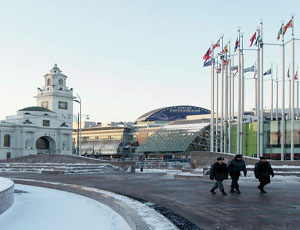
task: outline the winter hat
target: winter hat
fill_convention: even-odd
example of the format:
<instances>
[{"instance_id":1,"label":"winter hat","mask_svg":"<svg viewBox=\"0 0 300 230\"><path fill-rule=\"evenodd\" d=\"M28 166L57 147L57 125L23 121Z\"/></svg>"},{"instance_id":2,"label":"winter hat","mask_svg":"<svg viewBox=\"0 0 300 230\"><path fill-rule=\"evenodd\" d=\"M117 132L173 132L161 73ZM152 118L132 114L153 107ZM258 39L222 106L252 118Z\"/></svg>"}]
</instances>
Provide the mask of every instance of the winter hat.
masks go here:
<instances>
[{"instance_id":1,"label":"winter hat","mask_svg":"<svg viewBox=\"0 0 300 230\"><path fill-rule=\"evenodd\" d=\"M218 156L217 161L221 160L225 160L224 159L223 157L219 157Z\"/></svg>"},{"instance_id":2,"label":"winter hat","mask_svg":"<svg viewBox=\"0 0 300 230\"><path fill-rule=\"evenodd\" d=\"M236 157L239 158L243 158L243 155L241 154L237 154Z\"/></svg>"},{"instance_id":3,"label":"winter hat","mask_svg":"<svg viewBox=\"0 0 300 230\"><path fill-rule=\"evenodd\" d=\"M262 160L267 158L265 156L261 156L260 159Z\"/></svg>"}]
</instances>

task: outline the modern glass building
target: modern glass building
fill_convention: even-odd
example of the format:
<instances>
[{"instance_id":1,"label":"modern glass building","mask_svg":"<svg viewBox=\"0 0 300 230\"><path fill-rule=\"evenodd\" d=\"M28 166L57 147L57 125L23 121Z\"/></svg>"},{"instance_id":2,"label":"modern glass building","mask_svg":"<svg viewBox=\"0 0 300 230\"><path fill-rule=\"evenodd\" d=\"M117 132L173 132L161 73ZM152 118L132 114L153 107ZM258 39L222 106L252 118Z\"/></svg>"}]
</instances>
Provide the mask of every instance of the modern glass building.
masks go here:
<instances>
[{"instance_id":1,"label":"modern glass building","mask_svg":"<svg viewBox=\"0 0 300 230\"><path fill-rule=\"evenodd\" d=\"M281 129L282 121L264 121L263 147L263 151L265 156L272 159L280 159L281 153ZM243 134L244 132L243 141L243 154L249 156L256 156L257 148L256 150L257 142L257 122L253 122L251 123L247 123L243 125ZM295 132L294 135L294 145L295 159L300 160L300 120L295 120L294 125ZM290 159L291 135L291 122L289 119L288 121L284 121L286 129L285 136L285 159L288 160ZM237 145L236 147L237 139L237 125L233 125L231 131L231 149L233 153L237 153Z\"/></svg>"}]
</instances>

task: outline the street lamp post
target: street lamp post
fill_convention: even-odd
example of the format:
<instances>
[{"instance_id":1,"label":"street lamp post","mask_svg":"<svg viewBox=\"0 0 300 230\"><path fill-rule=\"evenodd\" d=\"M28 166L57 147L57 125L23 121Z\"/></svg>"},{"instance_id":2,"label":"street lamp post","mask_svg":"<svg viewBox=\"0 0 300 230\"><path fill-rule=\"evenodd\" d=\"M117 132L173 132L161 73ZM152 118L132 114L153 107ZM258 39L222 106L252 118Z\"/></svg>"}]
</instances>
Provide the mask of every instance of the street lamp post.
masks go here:
<instances>
[{"instance_id":1,"label":"street lamp post","mask_svg":"<svg viewBox=\"0 0 300 230\"><path fill-rule=\"evenodd\" d=\"M76 99L72 101L79 103L80 107L78 122L79 122L79 142L78 151L78 155L81 156L81 120L82 116L81 111L81 99L79 95L77 94L76 94L79 100L76 100Z\"/></svg>"}]
</instances>

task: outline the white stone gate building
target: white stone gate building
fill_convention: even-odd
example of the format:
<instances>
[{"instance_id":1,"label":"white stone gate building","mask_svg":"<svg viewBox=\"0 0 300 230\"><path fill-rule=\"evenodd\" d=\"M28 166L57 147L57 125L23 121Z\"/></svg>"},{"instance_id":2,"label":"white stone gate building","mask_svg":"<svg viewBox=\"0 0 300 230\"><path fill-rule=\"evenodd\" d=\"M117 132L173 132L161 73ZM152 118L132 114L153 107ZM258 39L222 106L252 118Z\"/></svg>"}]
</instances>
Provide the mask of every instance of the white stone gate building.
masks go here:
<instances>
[{"instance_id":1,"label":"white stone gate building","mask_svg":"<svg viewBox=\"0 0 300 230\"><path fill-rule=\"evenodd\" d=\"M7 116L5 120L0 122L0 159L4 159L8 158L33 154L45 154L49 153L56 154L72 154L72 132L73 110L73 88L69 89L66 85L66 77L56 65L49 71L51 72L44 76L45 80L45 84L42 89L38 87L37 102L37 106L26 107L17 111L17 115Z\"/></svg>"}]
</instances>

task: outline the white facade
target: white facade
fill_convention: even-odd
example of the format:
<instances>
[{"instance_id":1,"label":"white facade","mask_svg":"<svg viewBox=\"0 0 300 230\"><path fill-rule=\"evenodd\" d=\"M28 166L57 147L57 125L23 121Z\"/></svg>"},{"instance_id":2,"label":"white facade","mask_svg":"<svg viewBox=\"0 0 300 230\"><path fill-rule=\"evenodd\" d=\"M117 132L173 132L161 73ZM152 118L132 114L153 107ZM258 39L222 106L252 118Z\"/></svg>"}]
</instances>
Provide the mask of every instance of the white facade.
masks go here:
<instances>
[{"instance_id":1,"label":"white facade","mask_svg":"<svg viewBox=\"0 0 300 230\"><path fill-rule=\"evenodd\" d=\"M45 75L45 85L42 90L40 87L37 97L37 106L27 107L18 111L17 115L7 116L5 120L0 122L0 159L4 159L12 157L22 156L32 154L48 153L57 154L72 154L72 140L73 98L73 90L68 88L66 85L66 76L62 74L60 69L55 65L50 71L50 73Z\"/></svg>"}]
</instances>

